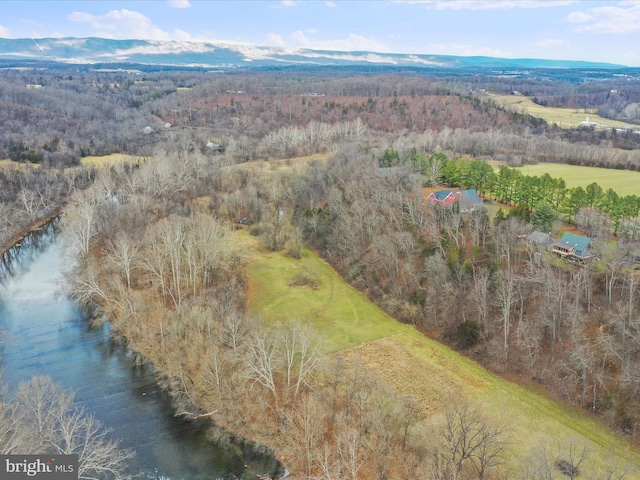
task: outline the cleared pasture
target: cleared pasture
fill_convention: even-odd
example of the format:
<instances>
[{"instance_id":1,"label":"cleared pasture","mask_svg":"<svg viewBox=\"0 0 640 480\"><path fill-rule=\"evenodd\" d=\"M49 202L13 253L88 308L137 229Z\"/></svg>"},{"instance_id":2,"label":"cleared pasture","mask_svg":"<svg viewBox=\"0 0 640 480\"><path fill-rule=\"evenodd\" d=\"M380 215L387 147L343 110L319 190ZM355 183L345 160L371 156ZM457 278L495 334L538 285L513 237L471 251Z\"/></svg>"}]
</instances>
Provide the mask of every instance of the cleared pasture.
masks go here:
<instances>
[{"instance_id":1,"label":"cleared pasture","mask_svg":"<svg viewBox=\"0 0 640 480\"><path fill-rule=\"evenodd\" d=\"M331 153L319 153L305 156L282 159L262 160L252 161L231 165L225 168L232 169L262 169L266 172L277 172L289 170L290 168L302 167L311 162L316 161L325 162L331 157Z\"/></svg>"},{"instance_id":2,"label":"cleared pasture","mask_svg":"<svg viewBox=\"0 0 640 480\"><path fill-rule=\"evenodd\" d=\"M595 109L578 109L568 108L548 107L536 104L530 97L519 95L511 95L487 94L497 102L504 105L509 105L517 110L521 110L537 118L541 118L551 125L556 124L562 128L577 128L580 124L588 116L590 122L595 122L601 125L614 128L620 128L630 126L629 124L615 120L605 118L598 116ZM637 125L633 128L639 128Z\"/></svg>"},{"instance_id":3,"label":"cleared pasture","mask_svg":"<svg viewBox=\"0 0 640 480\"><path fill-rule=\"evenodd\" d=\"M625 440L607 429L585 412L570 408L550 399L544 391L511 383L492 374L473 361L418 332L414 327L400 323L388 315L348 284L325 262L309 249L305 249L300 260L290 258L281 253L265 252L257 240L244 232L237 232L238 240L248 251L246 271L248 283L248 305L251 312L275 323L294 318L314 326L323 342L327 356L342 354L347 365L358 366L361 371L394 385L399 394L410 394L417 399L422 420L414 434L428 438L433 435L433 427L442 417L444 411L453 401L467 398L480 404L485 414L506 427L510 441L506 464L514 471L520 470L543 444L557 456L571 444L588 448L590 454L586 464L594 478L605 478L604 470L611 465L640 467L640 452ZM312 277L317 284L313 287L292 285L292 281L300 272Z\"/></svg>"},{"instance_id":4,"label":"cleared pasture","mask_svg":"<svg viewBox=\"0 0 640 480\"><path fill-rule=\"evenodd\" d=\"M0 168L6 169L31 168L38 168L41 167L37 164L32 164L27 162L23 163L15 162L9 159L2 159L0 162Z\"/></svg>"},{"instance_id":5,"label":"cleared pasture","mask_svg":"<svg viewBox=\"0 0 640 480\"><path fill-rule=\"evenodd\" d=\"M144 157L135 156L126 154L114 153L109 155L99 156L86 156L81 158L81 162L83 166L102 168L107 168L115 165L120 166L128 163L133 164L137 164L144 161Z\"/></svg>"},{"instance_id":6,"label":"cleared pasture","mask_svg":"<svg viewBox=\"0 0 640 480\"><path fill-rule=\"evenodd\" d=\"M611 188L620 195L628 195L633 194L640 195L640 172L626 170L608 169L594 167L549 163L541 163L533 165L526 165L518 168L523 174L539 176L546 173L555 178L563 178L566 182L568 187L586 186L594 182L600 185L605 191Z\"/></svg>"}]
</instances>

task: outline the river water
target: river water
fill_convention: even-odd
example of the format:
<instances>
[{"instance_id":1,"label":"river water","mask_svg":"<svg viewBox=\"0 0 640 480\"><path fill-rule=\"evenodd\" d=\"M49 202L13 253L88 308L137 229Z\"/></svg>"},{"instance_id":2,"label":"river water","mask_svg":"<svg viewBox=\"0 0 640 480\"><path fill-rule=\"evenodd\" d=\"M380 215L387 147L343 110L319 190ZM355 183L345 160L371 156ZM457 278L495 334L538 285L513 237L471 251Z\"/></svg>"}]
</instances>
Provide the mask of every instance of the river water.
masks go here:
<instances>
[{"instance_id":1,"label":"river water","mask_svg":"<svg viewBox=\"0 0 640 480\"><path fill-rule=\"evenodd\" d=\"M122 447L134 450L136 454L131 466L134 472L143 472L143 478L168 479L255 479L257 474L275 474L279 467L273 457L256 455L251 446L237 444L224 447L211 442L207 421L191 422L174 417L169 397L156 386L153 369L148 365L136 366L126 346L111 339L108 325L91 327L84 313L71 300L60 294L62 281L63 256L52 225L25 244L8 266L0 264L0 363L3 381L13 390L22 381L37 375L46 375L75 392L75 399L111 430L109 436L120 441Z\"/></svg>"}]
</instances>

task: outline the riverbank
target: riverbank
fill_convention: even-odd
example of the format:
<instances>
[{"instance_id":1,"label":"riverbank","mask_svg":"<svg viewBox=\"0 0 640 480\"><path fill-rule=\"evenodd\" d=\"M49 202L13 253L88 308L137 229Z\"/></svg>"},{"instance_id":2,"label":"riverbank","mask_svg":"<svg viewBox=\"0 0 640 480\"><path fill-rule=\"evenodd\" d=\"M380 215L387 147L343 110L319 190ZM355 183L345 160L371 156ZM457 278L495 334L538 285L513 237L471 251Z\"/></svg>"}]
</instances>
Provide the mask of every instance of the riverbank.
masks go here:
<instances>
[{"instance_id":1,"label":"riverbank","mask_svg":"<svg viewBox=\"0 0 640 480\"><path fill-rule=\"evenodd\" d=\"M120 442L121 448L134 450L137 454L129 463L130 478L167 478L190 480L206 478L242 478L256 480L256 475L245 475L247 463L260 474L274 462L273 457L262 457L259 452L242 443L217 441L206 421L189 421L175 416L171 398L157 386L157 373L149 363L135 364L131 351L124 342L114 341L109 325L89 327L89 320L68 297L58 295L66 262L63 246L55 240L56 230L55 223L51 223L34 232L35 238L27 238L12 259L11 273L0 281L0 327L5 340L0 355L3 368L2 380L11 395L20 384L36 376L46 376L73 393L77 402L110 430L107 439Z\"/></svg>"},{"instance_id":2,"label":"riverbank","mask_svg":"<svg viewBox=\"0 0 640 480\"><path fill-rule=\"evenodd\" d=\"M14 232L0 239L0 257L4 257L5 253L22 242L28 235L37 230L42 228L57 217L61 215L64 207L64 203L59 205L50 207L44 212L38 215L28 223L22 225L15 229Z\"/></svg>"}]
</instances>

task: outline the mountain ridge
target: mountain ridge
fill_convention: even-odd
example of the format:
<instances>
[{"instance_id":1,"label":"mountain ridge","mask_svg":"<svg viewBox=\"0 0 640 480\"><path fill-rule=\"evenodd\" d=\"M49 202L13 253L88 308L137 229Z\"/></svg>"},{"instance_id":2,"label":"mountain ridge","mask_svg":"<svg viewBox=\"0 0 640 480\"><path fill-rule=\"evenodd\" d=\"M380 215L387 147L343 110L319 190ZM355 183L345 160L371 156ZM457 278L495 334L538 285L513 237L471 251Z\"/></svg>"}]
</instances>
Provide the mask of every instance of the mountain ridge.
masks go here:
<instances>
[{"instance_id":1,"label":"mountain ridge","mask_svg":"<svg viewBox=\"0 0 640 480\"><path fill-rule=\"evenodd\" d=\"M162 41L152 40L116 40L97 37L67 38L24 38L14 39L0 38L0 61L44 61L71 64L140 64L164 66L235 69L257 67L302 66L358 66L369 65L395 67L465 69L475 68L490 69L524 69L547 68L570 69L574 68L621 69L632 68L627 66L601 62L520 58L513 59L484 56L466 56L419 54L387 53L364 51L342 51L303 49L225 42Z\"/></svg>"}]
</instances>

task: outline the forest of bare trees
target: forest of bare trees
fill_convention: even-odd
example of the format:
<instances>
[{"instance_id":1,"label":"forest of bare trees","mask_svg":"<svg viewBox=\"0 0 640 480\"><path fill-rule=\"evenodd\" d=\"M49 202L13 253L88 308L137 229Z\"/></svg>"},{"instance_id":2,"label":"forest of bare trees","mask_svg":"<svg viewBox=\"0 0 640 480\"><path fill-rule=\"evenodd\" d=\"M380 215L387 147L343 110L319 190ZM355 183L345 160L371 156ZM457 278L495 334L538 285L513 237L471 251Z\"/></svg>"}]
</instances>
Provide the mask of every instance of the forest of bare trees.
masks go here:
<instances>
[{"instance_id":1,"label":"forest of bare trees","mask_svg":"<svg viewBox=\"0 0 640 480\"><path fill-rule=\"evenodd\" d=\"M377 152L359 147L367 138L367 131L341 146L332 161L312 163L305 171L273 177L254 170L228 169L224 154L211 158L196 152L183 156L163 155L136 170L101 172L91 188L72 195L62 229L78 260L71 287L74 297L90 306L95 302L132 346L159 369L162 384L173 393L180 415L210 417L228 429L284 453L289 469L307 477L342 478L348 471L351 478L405 478L418 470L426 478L484 478L501 465L499 458L508 437L499 425L484 425L476 410L455 411L438 439L426 443L410 433L421 417L410 398L397 397L393 390L335 359L328 364L319 355L323 349L314 333L298 320L275 328L245 315L242 252L229 241L229 228L243 218L271 249L291 248L291 240L300 234L328 257L341 273L391 314L467 352L494 370L510 375L527 373L529 380L545 384L560 396L602 415L611 425L635 437L638 422L634 374L638 367L638 344L635 339L635 277L618 263L604 273L586 268L567 268L522 243L520 238L532 228L515 215L493 223L482 209L470 215L426 205L422 200L422 177L407 166L380 177ZM469 447L470 452L450 451L451 435L474 427L489 445ZM278 210L283 210L296 222L278 228Z\"/></svg>"},{"instance_id":2,"label":"forest of bare trees","mask_svg":"<svg viewBox=\"0 0 640 480\"><path fill-rule=\"evenodd\" d=\"M12 232L55 207L66 204L62 228L69 257L75 261L69 279L69 293L89 309L99 308L133 349L156 366L160 384L172 393L178 415L210 418L234 434L257 441L282 455L288 468L302 478L434 478L501 478L502 455L510 437L503 425L492 424L474 404L455 404L428 440L413 434L415 425L425 418L412 398L399 395L389 386L335 355L326 358L320 338L300 318L275 326L245 313L244 251L232 241L231 230L245 224L268 248L299 256L302 241L312 246L350 282L393 316L460 350L496 372L543 385L556 396L599 415L603 421L636 440L640 423L640 336L636 271L628 263L639 254L636 237L620 238L613 250L604 248L597 268L569 266L522 242L543 209L532 203L494 220L482 209L469 213L427 205L423 200L423 184L454 183L462 155L483 166L489 157L513 165L534 161L554 161L634 169L640 165L639 149L618 150L606 139L583 141L555 131L537 119L507 111L466 92L462 82L390 75L317 81L305 78L293 84L274 76L183 74L142 76L90 74L37 78L14 72L0 86L0 100L15 114L0 138L0 151L24 166L3 169L0 196L1 234L9 240ZM577 209L568 218L604 242L615 230L603 200ZM555 478L544 471L563 468L575 477L585 458L577 446L570 446L563 465L555 465L543 444L538 459L519 474L524 478ZM276 175L233 166L247 161L297 157L321 152L330 158ZM144 155L146 163L96 170L76 166L79 156L114 152ZM500 197L502 183L470 185L486 195L515 205L515 200ZM14 80L44 85L42 89L25 91ZM5 416L10 422L18 410L7 407ZM383 176L379 167L388 161L391 169ZM48 88L63 92L59 97L47 96Z\"/></svg>"}]
</instances>

